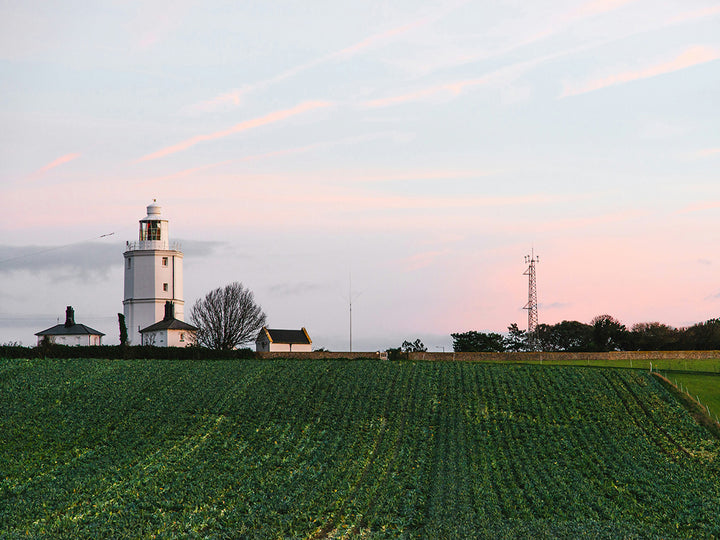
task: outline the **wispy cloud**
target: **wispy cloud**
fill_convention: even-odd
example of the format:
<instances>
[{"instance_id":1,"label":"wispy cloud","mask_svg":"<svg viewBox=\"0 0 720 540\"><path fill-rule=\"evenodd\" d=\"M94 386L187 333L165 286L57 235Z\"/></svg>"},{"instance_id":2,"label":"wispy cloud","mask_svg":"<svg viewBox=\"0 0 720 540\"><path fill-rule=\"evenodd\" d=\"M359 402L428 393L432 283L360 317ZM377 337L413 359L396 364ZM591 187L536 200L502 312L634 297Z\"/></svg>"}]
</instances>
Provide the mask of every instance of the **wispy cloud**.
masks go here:
<instances>
[{"instance_id":1,"label":"wispy cloud","mask_svg":"<svg viewBox=\"0 0 720 540\"><path fill-rule=\"evenodd\" d=\"M431 24L463 5L467 4L470 0L459 0L448 4L435 12L412 21L362 39L353 44L315 59L292 67L272 77L228 92L224 92L195 106L194 108L207 111L229 105L239 105L245 95L265 88L274 84L291 78L303 72L326 63L350 58L365 51L390 42L395 38Z\"/></svg>"},{"instance_id":2,"label":"wispy cloud","mask_svg":"<svg viewBox=\"0 0 720 540\"><path fill-rule=\"evenodd\" d=\"M74 160L80 157L82 155L79 153L71 153L62 156L47 164L36 171L30 175L29 179L33 180L38 178L47 172L59 166Z\"/></svg>"},{"instance_id":3,"label":"wispy cloud","mask_svg":"<svg viewBox=\"0 0 720 540\"><path fill-rule=\"evenodd\" d=\"M720 148L711 148L707 149L704 149L699 151L694 154L695 157L701 158L705 158L714 156L720 154Z\"/></svg>"},{"instance_id":4,"label":"wispy cloud","mask_svg":"<svg viewBox=\"0 0 720 540\"><path fill-rule=\"evenodd\" d=\"M424 100L440 94L444 94L453 97L460 95L465 89L486 84L491 80L491 76L468 80L462 80L436 85L397 95L366 101L363 105L370 108L383 107Z\"/></svg>"},{"instance_id":5,"label":"wispy cloud","mask_svg":"<svg viewBox=\"0 0 720 540\"><path fill-rule=\"evenodd\" d=\"M516 49L542 40L560 33L570 26L583 20L616 10L628 4L638 1L639 0L590 0L573 9L564 12L555 17L550 24L542 30L511 46L498 52L506 53Z\"/></svg>"},{"instance_id":6,"label":"wispy cloud","mask_svg":"<svg viewBox=\"0 0 720 540\"><path fill-rule=\"evenodd\" d=\"M465 91L500 81L507 81L513 79L526 70L550 59L558 56L558 54L552 55L513 64L494 70L480 77L469 79L462 79L433 85L396 95L365 101L359 106L371 108L378 108L426 100L443 96L451 98L457 97Z\"/></svg>"},{"instance_id":7,"label":"wispy cloud","mask_svg":"<svg viewBox=\"0 0 720 540\"><path fill-rule=\"evenodd\" d=\"M156 159L185 150L199 143L215 140L258 127L278 122L306 112L330 106L332 103L325 101L308 101L291 108L272 112L262 117L257 118L239 123L227 129L207 134L198 135L174 145L169 146L140 158L135 162L142 162Z\"/></svg>"},{"instance_id":8,"label":"wispy cloud","mask_svg":"<svg viewBox=\"0 0 720 540\"><path fill-rule=\"evenodd\" d=\"M374 133L329 141L323 141L302 146L288 148L262 153L243 156L236 159L223 161L186 169L165 175L153 177L138 181L139 185L175 180L186 177L212 169L230 164L258 161L330 148L343 145L350 145L382 139L390 139L394 141L407 140L413 136L406 133L391 131L386 132ZM445 177L447 176L430 176L432 178ZM478 177L477 172L472 177Z\"/></svg>"},{"instance_id":9,"label":"wispy cloud","mask_svg":"<svg viewBox=\"0 0 720 540\"><path fill-rule=\"evenodd\" d=\"M231 91L222 93L208 100L199 103L189 108L199 111L203 111L205 112L212 111L223 108L227 106L239 106L242 102L244 93L248 90L236 89Z\"/></svg>"},{"instance_id":10,"label":"wispy cloud","mask_svg":"<svg viewBox=\"0 0 720 540\"><path fill-rule=\"evenodd\" d=\"M298 147L289 148L258 154L244 156L236 160L238 162L248 162L289 155L304 153L320 149L325 149L338 146L356 144L381 139L390 139L394 141L400 141L407 140L413 136L409 134L391 131L374 133L352 137L348 137L331 141L323 141Z\"/></svg>"},{"instance_id":11,"label":"wispy cloud","mask_svg":"<svg viewBox=\"0 0 720 540\"><path fill-rule=\"evenodd\" d=\"M540 30L532 33L530 30L536 26L537 20L532 20L532 25L528 28L521 28L521 38L515 40L504 46L489 50L484 49L478 53L466 53L453 59L446 60L438 67L442 69L452 66L462 65L504 56L525 47L558 35L574 25L596 16L614 11L637 0L590 0L577 7L561 12L549 17L543 17L543 23L547 18L548 22ZM517 34L517 24L514 20L511 26L504 30L509 35ZM437 67L429 71L434 71Z\"/></svg>"},{"instance_id":12,"label":"wispy cloud","mask_svg":"<svg viewBox=\"0 0 720 540\"><path fill-rule=\"evenodd\" d=\"M462 0L448 4L438 11L406 24L391 29L387 31L370 36L350 46L328 55L327 60L332 59L352 56L364 50L387 42L395 37L429 25L461 6L468 3L469 0Z\"/></svg>"},{"instance_id":13,"label":"wispy cloud","mask_svg":"<svg viewBox=\"0 0 720 540\"><path fill-rule=\"evenodd\" d=\"M684 12L656 23L650 22L648 27L634 28L628 32L624 32L525 62L509 65L480 78L434 85L410 92L386 98L382 98L365 102L364 106L377 107L427 99L433 96L445 94L450 97L456 97L463 90L488 83L497 76L508 70L505 79L511 79L542 63L589 50L596 49L629 37L717 16L720 12L720 6L713 7ZM543 29L508 45L493 50L467 54L454 58L444 58L440 64L430 68L424 68L424 73L504 56L524 47L560 34L576 24L593 17L614 11L638 0L592 0L578 7L559 14Z\"/></svg>"},{"instance_id":14,"label":"wispy cloud","mask_svg":"<svg viewBox=\"0 0 720 540\"><path fill-rule=\"evenodd\" d=\"M174 180L192 175L196 173L201 172L224 165L232 162L232 159L220 162L214 163L197 167L186 169L167 175L146 179L139 182L140 185L148 184L158 182Z\"/></svg>"},{"instance_id":15,"label":"wispy cloud","mask_svg":"<svg viewBox=\"0 0 720 540\"><path fill-rule=\"evenodd\" d=\"M676 212L678 214L682 214L698 212L720 208L720 201L709 201L707 202L697 203L686 206Z\"/></svg>"},{"instance_id":16,"label":"wispy cloud","mask_svg":"<svg viewBox=\"0 0 720 540\"><path fill-rule=\"evenodd\" d=\"M720 50L704 46L693 46L671 59L666 61L636 70L625 71L579 83L566 83L560 97L567 97L579 95L615 85L653 77L677 71L701 64L720 59Z\"/></svg>"},{"instance_id":17,"label":"wispy cloud","mask_svg":"<svg viewBox=\"0 0 720 540\"><path fill-rule=\"evenodd\" d=\"M667 21L667 25L681 23L704 18L712 17L720 14L720 5L713 6L683 13L674 17Z\"/></svg>"}]
</instances>

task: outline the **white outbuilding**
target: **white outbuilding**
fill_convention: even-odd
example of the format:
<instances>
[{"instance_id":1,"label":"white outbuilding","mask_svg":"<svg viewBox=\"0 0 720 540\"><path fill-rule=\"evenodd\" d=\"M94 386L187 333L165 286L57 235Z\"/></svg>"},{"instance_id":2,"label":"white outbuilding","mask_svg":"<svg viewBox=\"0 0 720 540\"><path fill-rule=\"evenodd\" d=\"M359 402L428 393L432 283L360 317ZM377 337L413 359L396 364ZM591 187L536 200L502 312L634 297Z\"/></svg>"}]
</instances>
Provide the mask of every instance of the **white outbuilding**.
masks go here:
<instances>
[{"instance_id":1,"label":"white outbuilding","mask_svg":"<svg viewBox=\"0 0 720 540\"><path fill-rule=\"evenodd\" d=\"M165 305L165 317L160 321L140 330L141 340L142 345L150 345L162 347L185 347L191 345L195 342L195 335L198 328L175 318L172 302L168 301Z\"/></svg>"},{"instance_id":2,"label":"white outbuilding","mask_svg":"<svg viewBox=\"0 0 720 540\"><path fill-rule=\"evenodd\" d=\"M309 335L304 327L299 330L277 329L269 329L263 326L256 339L256 352L312 352L312 342Z\"/></svg>"}]
</instances>

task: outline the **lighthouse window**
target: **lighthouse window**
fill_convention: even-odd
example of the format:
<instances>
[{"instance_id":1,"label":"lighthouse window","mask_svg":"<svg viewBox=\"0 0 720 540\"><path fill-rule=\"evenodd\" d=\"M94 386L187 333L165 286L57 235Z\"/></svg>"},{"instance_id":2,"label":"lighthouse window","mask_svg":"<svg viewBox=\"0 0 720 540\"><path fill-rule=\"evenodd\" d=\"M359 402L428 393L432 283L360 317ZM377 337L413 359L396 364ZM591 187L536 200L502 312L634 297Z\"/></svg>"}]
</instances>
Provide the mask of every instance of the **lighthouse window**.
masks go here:
<instances>
[{"instance_id":1,"label":"lighthouse window","mask_svg":"<svg viewBox=\"0 0 720 540\"><path fill-rule=\"evenodd\" d=\"M132 259L128 258L127 261L127 267L129 270L132 266Z\"/></svg>"},{"instance_id":2,"label":"lighthouse window","mask_svg":"<svg viewBox=\"0 0 720 540\"><path fill-rule=\"evenodd\" d=\"M163 291L167 292L168 290L168 283L163 283Z\"/></svg>"},{"instance_id":3,"label":"lighthouse window","mask_svg":"<svg viewBox=\"0 0 720 540\"><path fill-rule=\"evenodd\" d=\"M146 222L140 222L140 240L143 241L161 240L161 236L160 221L148 221Z\"/></svg>"},{"instance_id":4,"label":"lighthouse window","mask_svg":"<svg viewBox=\"0 0 720 540\"><path fill-rule=\"evenodd\" d=\"M162 266L168 266L168 257L162 257Z\"/></svg>"}]
</instances>

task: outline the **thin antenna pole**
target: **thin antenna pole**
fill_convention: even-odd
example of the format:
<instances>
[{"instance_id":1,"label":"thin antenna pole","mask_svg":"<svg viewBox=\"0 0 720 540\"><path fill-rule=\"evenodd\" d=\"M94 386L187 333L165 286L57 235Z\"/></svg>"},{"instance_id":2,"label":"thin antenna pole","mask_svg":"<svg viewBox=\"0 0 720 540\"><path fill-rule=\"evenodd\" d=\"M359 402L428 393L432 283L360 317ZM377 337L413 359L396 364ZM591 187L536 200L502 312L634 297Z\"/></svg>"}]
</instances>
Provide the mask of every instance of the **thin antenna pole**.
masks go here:
<instances>
[{"instance_id":1,"label":"thin antenna pole","mask_svg":"<svg viewBox=\"0 0 720 540\"><path fill-rule=\"evenodd\" d=\"M528 301L524 309L528 309L528 336L532 350L535 348L535 334L538 324L538 305L537 298L536 275L535 265L539 262L539 256L534 255L534 247L529 255L525 255L525 263L529 265L523 275L529 276L528 291Z\"/></svg>"},{"instance_id":2,"label":"thin antenna pole","mask_svg":"<svg viewBox=\"0 0 720 540\"><path fill-rule=\"evenodd\" d=\"M353 294L352 287L352 274L350 271L349 276L349 292L348 296L349 312L349 349L351 353L353 350L352 340L353 338L352 307ZM362 293L362 292L358 293L354 293L359 297Z\"/></svg>"}]
</instances>

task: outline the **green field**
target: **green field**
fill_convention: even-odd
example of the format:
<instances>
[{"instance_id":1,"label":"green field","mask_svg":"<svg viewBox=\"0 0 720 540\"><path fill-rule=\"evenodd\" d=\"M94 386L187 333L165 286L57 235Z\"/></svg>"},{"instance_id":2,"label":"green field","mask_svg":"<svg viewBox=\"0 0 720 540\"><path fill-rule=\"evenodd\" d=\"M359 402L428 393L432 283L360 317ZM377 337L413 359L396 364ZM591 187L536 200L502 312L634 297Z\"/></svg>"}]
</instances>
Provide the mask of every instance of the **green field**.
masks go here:
<instances>
[{"instance_id":1,"label":"green field","mask_svg":"<svg viewBox=\"0 0 720 540\"><path fill-rule=\"evenodd\" d=\"M523 360L518 363L534 365L550 365L607 367L627 369L641 369L658 371L676 384L682 383L684 391L687 386L688 392L694 399L698 398L702 404L708 406L711 417L720 417L720 359L664 359L642 360L608 359L599 360L575 360L571 359L533 360Z\"/></svg>"},{"instance_id":2,"label":"green field","mask_svg":"<svg viewBox=\"0 0 720 540\"><path fill-rule=\"evenodd\" d=\"M518 362L525 364L579 366L592 367L604 367L634 369L654 370L666 372L667 371L674 371L713 373L720 374L720 358L706 359L682 359L678 358L642 360L614 359L610 358L599 360L587 360L548 358L537 360L528 358Z\"/></svg>"},{"instance_id":3,"label":"green field","mask_svg":"<svg viewBox=\"0 0 720 540\"><path fill-rule=\"evenodd\" d=\"M720 417L720 375L704 374L678 373L665 373L666 377L677 385L682 385L682 389L695 398L699 398L701 403L708 408L712 417Z\"/></svg>"},{"instance_id":4,"label":"green field","mask_svg":"<svg viewBox=\"0 0 720 540\"><path fill-rule=\"evenodd\" d=\"M337 538L355 536L370 538L527 538L720 537L720 446L648 373L626 370L447 362L327 361L190 361L0 360L0 538Z\"/></svg>"}]
</instances>

